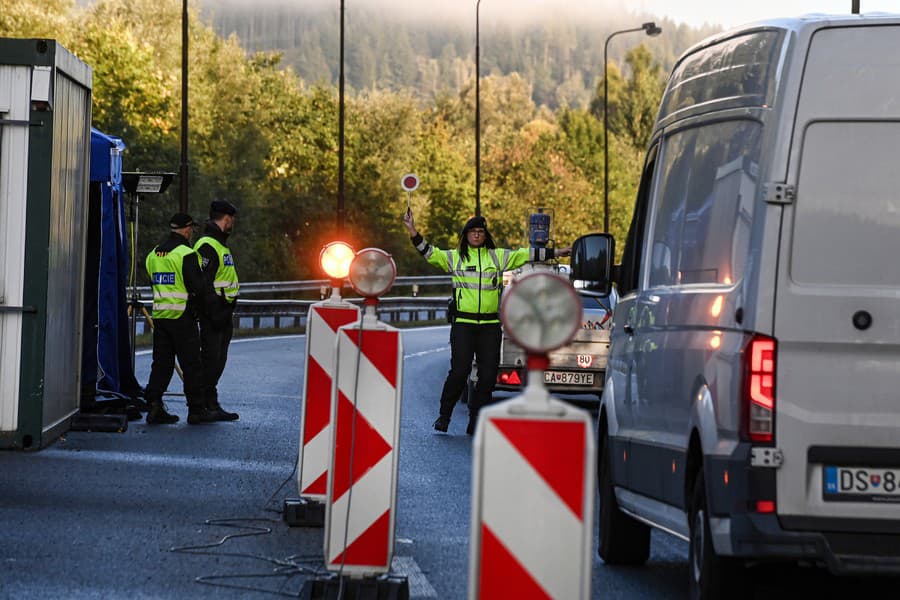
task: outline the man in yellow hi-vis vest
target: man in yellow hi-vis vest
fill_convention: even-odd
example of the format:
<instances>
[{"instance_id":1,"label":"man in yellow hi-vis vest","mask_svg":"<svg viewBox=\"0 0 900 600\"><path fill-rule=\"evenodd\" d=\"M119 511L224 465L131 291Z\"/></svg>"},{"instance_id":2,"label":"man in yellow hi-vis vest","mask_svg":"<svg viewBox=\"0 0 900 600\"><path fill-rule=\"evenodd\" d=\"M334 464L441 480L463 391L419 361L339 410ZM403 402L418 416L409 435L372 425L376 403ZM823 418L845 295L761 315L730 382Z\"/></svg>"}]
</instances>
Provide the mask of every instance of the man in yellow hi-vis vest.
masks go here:
<instances>
[{"instance_id":1,"label":"man in yellow hi-vis vest","mask_svg":"<svg viewBox=\"0 0 900 600\"><path fill-rule=\"evenodd\" d=\"M201 357L205 382L205 404L211 415L218 421L233 421L239 418L239 413L225 411L219 403L217 386L225 368L229 346L233 333L233 313L239 293L239 282L231 251L226 244L233 227L237 208L225 200L216 200L210 203L209 219L205 225L204 235L193 246L200 256L203 272L207 287L213 287L216 295L210 311L200 317Z\"/></svg>"},{"instance_id":2,"label":"man in yellow hi-vis vest","mask_svg":"<svg viewBox=\"0 0 900 600\"><path fill-rule=\"evenodd\" d=\"M453 409L465 386L475 356L478 367L478 380L473 398L469 399L469 420L466 433L473 436L480 408L490 402L498 370L502 334L498 311L504 271L513 270L528 262L548 260L570 254L571 248L525 248L514 250L497 248L488 230L485 218L480 215L469 219L460 233L458 249L448 250L437 249L426 241L417 231L412 213L408 209L403 218L413 244L429 263L451 273L454 303L450 336L451 352L451 366L442 391L439 416L432 426L439 432L447 432Z\"/></svg>"},{"instance_id":3,"label":"man in yellow hi-vis vest","mask_svg":"<svg viewBox=\"0 0 900 600\"><path fill-rule=\"evenodd\" d=\"M153 288L153 357L150 377L145 392L145 399L149 406L146 420L148 424L172 424L178 422L179 416L168 413L161 399L171 380L177 358L183 373L183 385L188 407L188 424L196 424L211 421L203 401L204 384L200 360L200 342L196 313L202 311L207 295L204 291L204 285L198 254L189 246L194 223L189 214L177 213L170 218L171 234L148 254L145 263Z\"/></svg>"}]
</instances>

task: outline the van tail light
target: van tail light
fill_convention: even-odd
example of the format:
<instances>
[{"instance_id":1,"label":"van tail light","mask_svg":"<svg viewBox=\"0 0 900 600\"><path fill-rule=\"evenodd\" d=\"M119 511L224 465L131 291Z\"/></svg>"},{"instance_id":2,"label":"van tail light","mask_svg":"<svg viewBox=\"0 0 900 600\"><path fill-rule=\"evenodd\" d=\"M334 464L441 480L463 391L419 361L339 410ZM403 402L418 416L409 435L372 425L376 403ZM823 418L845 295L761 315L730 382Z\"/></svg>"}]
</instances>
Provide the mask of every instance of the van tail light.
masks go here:
<instances>
[{"instance_id":1,"label":"van tail light","mask_svg":"<svg viewBox=\"0 0 900 600\"><path fill-rule=\"evenodd\" d=\"M743 355L743 368L744 376L742 396L742 433L744 438L752 442L772 442L774 438L775 408L776 339L759 334L754 334L745 348Z\"/></svg>"}]
</instances>

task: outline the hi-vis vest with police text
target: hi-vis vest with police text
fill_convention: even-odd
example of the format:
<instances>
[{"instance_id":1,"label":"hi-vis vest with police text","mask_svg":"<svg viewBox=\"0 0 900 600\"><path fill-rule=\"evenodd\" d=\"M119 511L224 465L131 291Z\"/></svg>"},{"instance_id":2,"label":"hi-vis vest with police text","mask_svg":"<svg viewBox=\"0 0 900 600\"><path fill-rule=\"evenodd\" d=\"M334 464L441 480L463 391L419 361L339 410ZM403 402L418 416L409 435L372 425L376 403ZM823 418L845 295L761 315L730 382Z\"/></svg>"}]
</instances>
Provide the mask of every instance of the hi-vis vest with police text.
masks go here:
<instances>
[{"instance_id":1,"label":"hi-vis vest with police text","mask_svg":"<svg viewBox=\"0 0 900 600\"><path fill-rule=\"evenodd\" d=\"M218 268L214 280L214 287L217 294L223 294L226 300L230 303L234 303L239 294L239 282L232 255L229 249L214 238L209 236L206 236L199 239L194 246L194 250L199 250L202 245L207 244L213 247L217 253L219 261Z\"/></svg>"},{"instance_id":2,"label":"hi-vis vest with police text","mask_svg":"<svg viewBox=\"0 0 900 600\"><path fill-rule=\"evenodd\" d=\"M450 272L456 306L456 322L471 323L499 323L499 302L504 271L515 269L526 263L529 258L529 248L512 251L508 249L468 248L468 258L464 259L460 256L458 250L441 250L430 246L424 258L431 264Z\"/></svg>"},{"instance_id":3,"label":"hi-vis vest with police text","mask_svg":"<svg viewBox=\"0 0 900 600\"><path fill-rule=\"evenodd\" d=\"M177 319L183 315L186 309L189 295L183 276L183 268L184 260L194 259L199 261L199 256L188 245L180 245L168 252L158 254L155 247L147 256L145 266L152 283L153 297L152 319Z\"/></svg>"}]
</instances>

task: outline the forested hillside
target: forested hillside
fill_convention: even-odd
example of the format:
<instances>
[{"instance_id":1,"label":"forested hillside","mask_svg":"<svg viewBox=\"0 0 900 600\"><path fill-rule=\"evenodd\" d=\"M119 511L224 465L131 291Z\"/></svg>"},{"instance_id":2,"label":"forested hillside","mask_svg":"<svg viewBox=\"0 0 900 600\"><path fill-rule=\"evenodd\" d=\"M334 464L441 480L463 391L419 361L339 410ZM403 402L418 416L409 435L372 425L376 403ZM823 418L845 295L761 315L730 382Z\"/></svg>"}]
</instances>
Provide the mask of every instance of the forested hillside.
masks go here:
<instances>
[{"instance_id":1,"label":"forested hillside","mask_svg":"<svg viewBox=\"0 0 900 600\"><path fill-rule=\"evenodd\" d=\"M228 17L253 29L248 41L221 35L228 27L205 20L193 3L189 23L189 212L202 219L211 198L227 198L240 208L232 244L245 281L319 278L317 259L323 244L335 238L338 152L337 11L297 16L269 12L262 0L244 17ZM475 189L473 37L460 26L400 22L350 12L350 32L363 43L348 44L348 75L353 88L346 101L345 237L356 247L377 246L392 253L403 275L434 273L411 245L400 219L407 202L399 182L403 173L416 172L422 181L412 200L420 231L441 247L455 246L460 225L473 214ZM509 247L524 245L526 216L540 206L554 212L551 235L563 245L583 233L602 230L604 177L602 87L595 88L605 28L549 25L530 29L485 28L481 90L481 206L498 244ZM93 68L93 124L126 142L124 165L126 171L178 171L180 148L181 68L181 0L92 0L82 7L73 0L5 0L0 15L0 37L54 37ZM636 33L617 46L608 71L610 231L624 241L646 147L672 57L697 36L663 23L663 35L650 39ZM143 257L166 230L167 217L178 210L177 179L168 192L142 204L138 256ZM282 49L275 52L254 52L250 44ZM285 55L298 67L285 69ZM277 37L262 36L267 27Z\"/></svg>"},{"instance_id":2,"label":"forested hillside","mask_svg":"<svg viewBox=\"0 0 900 600\"><path fill-rule=\"evenodd\" d=\"M419 97L432 98L441 91L460 91L474 76L474 14L470 23L403 20L403 15L387 14L348 3L345 19L345 73L347 85L356 90L388 89L393 91L414 90ZM481 75L508 75L516 72L531 84L534 103L556 109L561 106L586 107L594 95L602 73L604 41L610 32L641 24L633 17L626 21L622 15L582 23L566 14L565 3L561 3L559 12L536 24L481 23L480 32ZM237 35L245 49L281 52L284 64L290 66L307 82L337 83L339 64L339 12L337 6L327 9L306 3L289 3L276 0L249 3L232 0L203 0L203 13L220 35ZM696 29L657 19L665 34L646 42L652 56L667 74L679 54L694 43L716 31L710 28ZM622 63L626 49L647 40L634 34L610 44L611 59Z\"/></svg>"}]
</instances>

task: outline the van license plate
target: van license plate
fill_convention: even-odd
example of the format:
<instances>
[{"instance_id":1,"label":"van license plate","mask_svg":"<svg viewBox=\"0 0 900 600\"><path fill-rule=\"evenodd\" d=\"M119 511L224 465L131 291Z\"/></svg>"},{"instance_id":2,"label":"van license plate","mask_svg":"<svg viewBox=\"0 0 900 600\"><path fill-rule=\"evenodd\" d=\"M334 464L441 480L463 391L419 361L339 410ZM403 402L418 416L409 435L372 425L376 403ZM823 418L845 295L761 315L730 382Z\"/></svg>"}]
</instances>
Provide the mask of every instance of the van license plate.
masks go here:
<instances>
[{"instance_id":1,"label":"van license plate","mask_svg":"<svg viewBox=\"0 0 900 600\"><path fill-rule=\"evenodd\" d=\"M583 385L593 385L594 381L594 373L584 372L556 371L544 371L544 382L552 384Z\"/></svg>"},{"instance_id":2,"label":"van license plate","mask_svg":"<svg viewBox=\"0 0 900 600\"><path fill-rule=\"evenodd\" d=\"M824 466L823 471L823 496L825 500L836 501L890 502L900 502L900 468L896 469L856 467L846 467Z\"/></svg>"}]
</instances>

